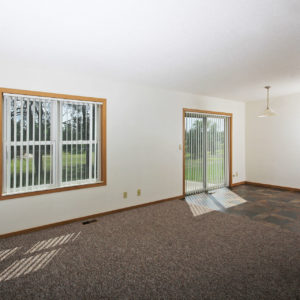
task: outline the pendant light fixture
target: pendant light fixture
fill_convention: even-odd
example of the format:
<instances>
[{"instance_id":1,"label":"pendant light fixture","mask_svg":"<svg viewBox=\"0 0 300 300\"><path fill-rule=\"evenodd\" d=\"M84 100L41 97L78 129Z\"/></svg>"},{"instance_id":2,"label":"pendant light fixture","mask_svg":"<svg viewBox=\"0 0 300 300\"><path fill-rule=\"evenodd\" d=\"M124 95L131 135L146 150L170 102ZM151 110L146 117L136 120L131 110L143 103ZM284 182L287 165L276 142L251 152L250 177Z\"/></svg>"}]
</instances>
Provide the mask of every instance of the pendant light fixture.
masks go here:
<instances>
[{"instance_id":1,"label":"pendant light fixture","mask_svg":"<svg viewBox=\"0 0 300 300\"><path fill-rule=\"evenodd\" d=\"M264 112L260 115L257 116L260 117L268 117L277 115L277 113L273 111L270 107L269 102L269 89L272 87L270 86L265 86L265 89L267 89L267 107Z\"/></svg>"}]
</instances>

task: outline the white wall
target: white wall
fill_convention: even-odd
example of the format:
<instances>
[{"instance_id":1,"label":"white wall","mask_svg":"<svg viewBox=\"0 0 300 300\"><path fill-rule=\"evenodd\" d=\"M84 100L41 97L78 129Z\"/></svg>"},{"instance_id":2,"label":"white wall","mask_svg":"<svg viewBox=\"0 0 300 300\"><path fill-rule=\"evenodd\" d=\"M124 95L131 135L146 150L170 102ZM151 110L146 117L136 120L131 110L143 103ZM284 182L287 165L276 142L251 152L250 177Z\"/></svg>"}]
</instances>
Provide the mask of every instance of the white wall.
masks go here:
<instances>
[{"instance_id":1,"label":"white wall","mask_svg":"<svg viewBox=\"0 0 300 300\"><path fill-rule=\"evenodd\" d=\"M56 193L37 196L0 201L0 234L11 232L65 220L167 198L182 195L182 151L178 149L182 141L182 108L194 108L227 112L233 113L233 172L238 172L239 176L235 178L233 182L245 181L245 107L244 103L139 86L104 81L96 78L89 78L83 75L67 74L48 69L42 71L27 69L14 69L5 67L0 70L0 82L2 87L107 98L107 186ZM142 197L136 197L136 191L140 187L142 191ZM128 192L128 199L122 199L123 190Z\"/></svg>"},{"instance_id":2,"label":"white wall","mask_svg":"<svg viewBox=\"0 0 300 300\"><path fill-rule=\"evenodd\" d=\"M271 106L279 115L271 118L257 118L256 116L264 110L266 105L264 101L246 103L246 159L247 181L297 188L300 188L300 178L299 174L300 162L300 94L288 96L272 99Z\"/></svg>"}]
</instances>

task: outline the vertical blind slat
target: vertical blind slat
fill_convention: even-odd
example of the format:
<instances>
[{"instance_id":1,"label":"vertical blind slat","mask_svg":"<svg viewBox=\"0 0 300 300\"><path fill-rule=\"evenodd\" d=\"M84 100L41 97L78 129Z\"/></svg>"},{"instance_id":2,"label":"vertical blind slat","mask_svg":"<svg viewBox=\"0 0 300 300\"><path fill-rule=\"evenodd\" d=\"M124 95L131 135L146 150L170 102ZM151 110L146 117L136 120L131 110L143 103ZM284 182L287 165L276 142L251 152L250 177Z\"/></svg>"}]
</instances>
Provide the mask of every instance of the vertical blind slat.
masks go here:
<instances>
[{"instance_id":1,"label":"vertical blind slat","mask_svg":"<svg viewBox=\"0 0 300 300\"><path fill-rule=\"evenodd\" d=\"M17 133L16 122L16 110L17 112L16 105L16 98L14 98L14 173L13 177L14 175L14 179L13 186L15 190L16 188L16 163L17 165L16 156L16 142L17 138L16 131Z\"/></svg>"},{"instance_id":2,"label":"vertical blind slat","mask_svg":"<svg viewBox=\"0 0 300 300\"><path fill-rule=\"evenodd\" d=\"M38 137L38 169L38 185L42 184L41 183L40 172L41 174L41 123L42 125L41 118L41 103L39 100L38 105L38 122L39 126Z\"/></svg>"},{"instance_id":3,"label":"vertical blind slat","mask_svg":"<svg viewBox=\"0 0 300 300\"><path fill-rule=\"evenodd\" d=\"M78 141L78 107L79 106L75 105L76 115L76 141ZM78 157L78 146L76 143L76 155L75 153L76 157L76 173L75 180L77 180L77 173Z\"/></svg>"},{"instance_id":4,"label":"vertical blind slat","mask_svg":"<svg viewBox=\"0 0 300 300\"><path fill-rule=\"evenodd\" d=\"M7 163L6 165L7 167L6 190L9 191L10 191L11 185L11 142L10 144L11 138L11 106L10 102L6 99L5 108L6 106L6 112L5 116L6 124L6 140L7 146L5 150L6 150L7 155L6 159Z\"/></svg>"},{"instance_id":5,"label":"vertical blind slat","mask_svg":"<svg viewBox=\"0 0 300 300\"><path fill-rule=\"evenodd\" d=\"M32 123L33 122L32 126L33 130L33 137L32 135L33 141L33 148L32 146L33 151L32 168L32 186L36 185L35 184L35 118L36 102L34 98L33 100L33 113L32 111L33 119Z\"/></svg>"},{"instance_id":6,"label":"vertical blind slat","mask_svg":"<svg viewBox=\"0 0 300 300\"><path fill-rule=\"evenodd\" d=\"M219 175L221 170L220 170L218 166L219 160L218 149L219 151L218 136L219 122L219 118L216 118L215 125L216 123L216 129L214 133L215 133L215 146L214 144L215 152L215 184L217 188L219 185Z\"/></svg>"},{"instance_id":7,"label":"vertical blind slat","mask_svg":"<svg viewBox=\"0 0 300 300\"><path fill-rule=\"evenodd\" d=\"M73 171L73 144L70 145L71 149L70 148L71 161L70 165L71 171L70 179L72 182L73 178L73 173L72 175ZM71 137L71 142L73 142L73 119L72 115L74 114L71 114L70 125L71 135L70 133ZM72 104L70 105L71 109L71 113L73 113L73 106Z\"/></svg>"},{"instance_id":8,"label":"vertical blind slat","mask_svg":"<svg viewBox=\"0 0 300 300\"><path fill-rule=\"evenodd\" d=\"M47 132L47 104L46 100L43 104L44 108L44 156L42 160L43 161L44 175L44 183L45 185L47 181L46 177L47 175L46 171L47 165L47 152L46 148Z\"/></svg>"},{"instance_id":9,"label":"vertical blind slat","mask_svg":"<svg viewBox=\"0 0 300 300\"><path fill-rule=\"evenodd\" d=\"M23 127L24 123L23 116L23 102L21 99L20 116L20 152L19 169L19 186L22 187L23 182L22 178L23 180Z\"/></svg>"},{"instance_id":10,"label":"vertical blind slat","mask_svg":"<svg viewBox=\"0 0 300 300\"><path fill-rule=\"evenodd\" d=\"M93 137L95 142L94 147L94 170L93 179L96 179L96 175L97 169L96 171L97 161L97 137L96 133L97 119L97 115L96 111L97 107L94 103L93 108L93 118L94 122L93 123L94 127L93 132Z\"/></svg>"},{"instance_id":11,"label":"vertical blind slat","mask_svg":"<svg viewBox=\"0 0 300 300\"><path fill-rule=\"evenodd\" d=\"M81 142L80 147L81 151L80 152L80 160L81 162L80 167L81 165L80 170L80 179L82 180L83 167L82 162L82 156L83 146ZM81 133L80 137L82 141L83 139L83 106L81 106Z\"/></svg>"},{"instance_id":12,"label":"vertical blind slat","mask_svg":"<svg viewBox=\"0 0 300 300\"><path fill-rule=\"evenodd\" d=\"M192 190L195 190L194 183L194 171L193 156L192 158L193 154L194 145L193 138L194 140L193 136L193 132L191 129L191 155L190 159L191 163L191 170L190 168L191 174L191 180ZM190 123L190 128L192 128L193 120L193 114L191 114Z\"/></svg>"},{"instance_id":13,"label":"vertical blind slat","mask_svg":"<svg viewBox=\"0 0 300 300\"><path fill-rule=\"evenodd\" d=\"M90 104L89 107L89 179L93 178L92 177L92 140L93 142L92 137L93 139L92 134L93 119L92 108L92 104Z\"/></svg>"},{"instance_id":14,"label":"vertical blind slat","mask_svg":"<svg viewBox=\"0 0 300 300\"><path fill-rule=\"evenodd\" d=\"M198 190L199 186L198 185L199 180L198 177L199 168L198 157L198 147L199 149L198 140L198 134L197 136L198 129L198 125L197 123L198 119L196 115L195 114L194 125L195 141L196 145L195 150L195 182L196 188L194 189Z\"/></svg>"},{"instance_id":15,"label":"vertical blind slat","mask_svg":"<svg viewBox=\"0 0 300 300\"><path fill-rule=\"evenodd\" d=\"M65 180L67 183L68 179L68 144L66 144L65 147L66 151L65 156ZM66 102L64 102L64 106L66 106L66 113L65 130L65 140L68 141L68 103Z\"/></svg>"},{"instance_id":16,"label":"vertical blind slat","mask_svg":"<svg viewBox=\"0 0 300 300\"><path fill-rule=\"evenodd\" d=\"M29 98L27 98L26 111L26 189L28 188L29 182L29 127L30 129L29 120Z\"/></svg>"},{"instance_id":17,"label":"vertical blind slat","mask_svg":"<svg viewBox=\"0 0 300 300\"><path fill-rule=\"evenodd\" d=\"M220 147L220 134L217 130L217 146L218 144L217 153L218 160L217 163L217 167L219 171L218 173L217 180L217 185L220 186L221 184L221 177L223 177L222 174L222 161L219 160L223 158L221 157L220 156L219 151L221 150ZM221 124L221 120L222 119L218 118L218 128L220 132Z\"/></svg>"},{"instance_id":18,"label":"vertical blind slat","mask_svg":"<svg viewBox=\"0 0 300 300\"><path fill-rule=\"evenodd\" d=\"M96 174L97 178L101 176L100 171L101 166L100 165L101 161L100 156L101 158L101 152L100 141L102 136L101 131L100 116L100 112L101 114L102 110L101 106L97 106L97 128L96 132L97 148L97 172Z\"/></svg>"}]
</instances>

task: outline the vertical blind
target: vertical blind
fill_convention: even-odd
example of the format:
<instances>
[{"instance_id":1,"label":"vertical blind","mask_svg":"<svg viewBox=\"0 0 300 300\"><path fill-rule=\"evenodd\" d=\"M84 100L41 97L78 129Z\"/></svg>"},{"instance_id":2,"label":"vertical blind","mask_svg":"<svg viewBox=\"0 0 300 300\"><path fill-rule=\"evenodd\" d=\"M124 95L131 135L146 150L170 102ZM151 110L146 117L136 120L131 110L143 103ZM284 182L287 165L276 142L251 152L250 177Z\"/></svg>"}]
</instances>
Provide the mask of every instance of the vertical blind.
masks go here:
<instances>
[{"instance_id":1,"label":"vertical blind","mask_svg":"<svg viewBox=\"0 0 300 300\"><path fill-rule=\"evenodd\" d=\"M190 112L185 112L185 189L187 194L196 193L222 187L228 185L229 177L229 153L228 149L229 145L229 117L218 115L212 115Z\"/></svg>"},{"instance_id":2,"label":"vertical blind","mask_svg":"<svg viewBox=\"0 0 300 300\"><path fill-rule=\"evenodd\" d=\"M100 103L83 101L31 96L8 94L4 94L3 143L3 153L5 165L3 169L3 180L4 194L9 194L53 188L69 185L87 184L99 181L100 128Z\"/></svg>"}]
</instances>

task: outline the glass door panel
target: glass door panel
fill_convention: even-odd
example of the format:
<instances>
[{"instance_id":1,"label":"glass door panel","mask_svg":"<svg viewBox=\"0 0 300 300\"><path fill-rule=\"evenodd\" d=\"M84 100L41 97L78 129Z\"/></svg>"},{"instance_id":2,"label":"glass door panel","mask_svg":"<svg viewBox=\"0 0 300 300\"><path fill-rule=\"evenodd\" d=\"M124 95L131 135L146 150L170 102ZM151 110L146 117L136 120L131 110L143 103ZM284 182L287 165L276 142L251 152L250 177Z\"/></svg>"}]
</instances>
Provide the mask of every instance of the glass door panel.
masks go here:
<instances>
[{"instance_id":1,"label":"glass door panel","mask_svg":"<svg viewBox=\"0 0 300 300\"><path fill-rule=\"evenodd\" d=\"M228 132L229 128L229 118L224 116L190 112L186 112L185 115L185 194L193 194L198 193L212 189L223 187L228 185L228 164L229 160L228 156L229 138Z\"/></svg>"},{"instance_id":2,"label":"glass door panel","mask_svg":"<svg viewBox=\"0 0 300 300\"><path fill-rule=\"evenodd\" d=\"M206 178L207 186L207 190L225 186L225 145L224 141L225 133L225 119L221 117L207 117L207 129L206 133L207 143L206 165L207 169L207 174Z\"/></svg>"},{"instance_id":3,"label":"glass door panel","mask_svg":"<svg viewBox=\"0 0 300 300\"><path fill-rule=\"evenodd\" d=\"M201 192L205 190L204 179L205 175L204 170L204 118L198 114L191 113L187 113L185 119L185 190L187 194Z\"/></svg>"}]
</instances>

